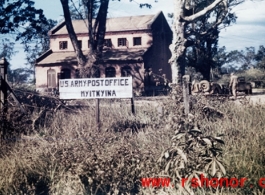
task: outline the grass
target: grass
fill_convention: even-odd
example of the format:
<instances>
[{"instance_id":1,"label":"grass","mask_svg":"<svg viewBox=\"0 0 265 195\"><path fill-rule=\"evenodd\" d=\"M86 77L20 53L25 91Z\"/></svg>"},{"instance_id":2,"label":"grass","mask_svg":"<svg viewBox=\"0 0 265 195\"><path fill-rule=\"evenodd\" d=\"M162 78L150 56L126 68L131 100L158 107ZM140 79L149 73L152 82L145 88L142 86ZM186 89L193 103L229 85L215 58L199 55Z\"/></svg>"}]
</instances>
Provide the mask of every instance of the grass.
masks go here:
<instances>
[{"instance_id":1,"label":"grass","mask_svg":"<svg viewBox=\"0 0 265 195\"><path fill-rule=\"evenodd\" d=\"M182 104L177 98L173 99L162 99L158 104L162 107L163 115L157 111L157 104L136 104L136 117L131 114L129 102L118 100L114 101L108 100L100 102L101 131L97 131L94 113L95 109L93 101L86 101L88 107L71 111L57 111L51 118L47 118L45 124L37 130L27 135L22 135L15 140L2 140L0 158L0 194L108 194L186 194L178 189L165 189L141 188L140 179L144 177L157 177L162 174L164 167L157 162L163 152L172 146L172 139L180 123L184 119ZM222 161L226 170L226 177L248 178L245 187L233 189L225 188L218 192L220 194L264 194L263 190L257 183L265 174L265 138L264 132L265 122L264 118L265 112L265 106L238 105L225 101L205 99L204 97L197 97L192 100L192 113L200 128L205 136L215 136L219 134L224 134L223 139L224 140ZM212 106L224 113L223 117L216 116L212 113L203 112L203 106ZM198 189L194 194L217 194L214 189ZM251 183L254 188L249 188Z\"/></svg>"}]
</instances>

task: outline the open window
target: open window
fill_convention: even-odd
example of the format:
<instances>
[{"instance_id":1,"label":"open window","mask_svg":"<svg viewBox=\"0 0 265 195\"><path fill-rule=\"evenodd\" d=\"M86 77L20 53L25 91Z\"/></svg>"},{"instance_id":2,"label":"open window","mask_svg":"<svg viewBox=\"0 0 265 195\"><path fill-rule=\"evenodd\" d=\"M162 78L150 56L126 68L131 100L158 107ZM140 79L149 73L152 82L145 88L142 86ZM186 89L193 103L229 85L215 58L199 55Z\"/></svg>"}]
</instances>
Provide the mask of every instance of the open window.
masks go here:
<instances>
[{"instance_id":1,"label":"open window","mask_svg":"<svg viewBox=\"0 0 265 195\"><path fill-rule=\"evenodd\" d=\"M122 68L121 71L121 76L124 77L128 77L132 76L132 70L130 66L126 66Z\"/></svg>"},{"instance_id":2,"label":"open window","mask_svg":"<svg viewBox=\"0 0 265 195\"><path fill-rule=\"evenodd\" d=\"M70 79L71 77L71 70L66 68L65 68L61 70L61 79Z\"/></svg>"}]
</instances>

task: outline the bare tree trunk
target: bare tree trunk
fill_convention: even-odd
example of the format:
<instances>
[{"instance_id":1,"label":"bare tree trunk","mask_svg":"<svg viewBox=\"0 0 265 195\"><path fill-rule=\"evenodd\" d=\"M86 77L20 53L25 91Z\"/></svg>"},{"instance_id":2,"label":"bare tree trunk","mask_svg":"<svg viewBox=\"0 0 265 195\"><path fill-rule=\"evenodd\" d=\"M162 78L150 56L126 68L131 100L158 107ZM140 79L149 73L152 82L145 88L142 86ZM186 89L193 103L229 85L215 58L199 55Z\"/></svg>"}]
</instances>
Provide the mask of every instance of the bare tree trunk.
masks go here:
<instances>
[{"instance_id":1,"label":"bare tree trunk","mask_svg":"<svg viewBox=\"0 0 265 195\"><path fill-rule=\"evenodd\" d=\"M185 28L186 22L181 19L184 15L184 6L185 0L175 0L174 24L173 33L173 41L170 47L170 48L172 55L170 61L172 72L172 82L175 83L180 83L183 75L185 74L185 57L184 57L186 49L185 46L186 42L185 35Z\"/></svg>"},{"instance_id":2,"label":"bare tree trunk","mask_svg":"<svg viewBox=\"0 0 265 195\"><path fill-rule=\"evenodd\" d=\"M72 43L77 57L77 61L80 68L83 68L86 64L86 58L83 53L78 43L78 40L72 24L71 17L69 9L68 0L61 0L61 2L63 9L65 20L66 27L70 38Z\"/></svg>"},{"instance_id":3,"label":"bare tree trunk","mask_svg":"<svg viewBox=\"0 0 265 195\"><path fill-rule=\"evenodd\" d=\"M109 2L109 0L102 0L101 3L100 9L99 9L97 21L98 19L99 23L97 34L97 38L96 36L97 42L97 58L101 58L102 56L102 52L103 48L104 40L106 29L106 23L107 13Z\"/></svg>"},{"instance_id":4,"label":"bare tree trunk","mask_svg":"<svg viewBox=\"0 0 265 195\"><path fill-rule=\"evenodd\" d=\"M189 16L185 16L185 6L186 0L175 0L174 22L173 33L173 40L171 46L170 44L170 49L172 54L171 58L169 61L171 65L172 73L172 82L175 83L180 84L181 82L182 77L185 73L185 57L187 45L186 32L186 27L189 21L190 22L191 22L215 9L218 4L223 3L226 10L227 8L227 1L229 0L216 0L202 10Z\"/></svg>"},{"instance_id":5,"label":"bare tree trunk","mask_svg":"<svg viewBox=\"0 0 265 195\"><path fill-rule=\"evenodd\" d=\"M88 21L89 45L88 60L86 66L87 68L88 66L88 74L93 77L95 64L96 61L101 59L102 57L102 52L104 43L104 39L106 30L107 10L108 10L109 0L101 0L101 2L97 16L95 20L94 26L92 28L92 22L93 4L92 0L87 2L87 8L89 11Z\"/></svg>"}]
</instances>

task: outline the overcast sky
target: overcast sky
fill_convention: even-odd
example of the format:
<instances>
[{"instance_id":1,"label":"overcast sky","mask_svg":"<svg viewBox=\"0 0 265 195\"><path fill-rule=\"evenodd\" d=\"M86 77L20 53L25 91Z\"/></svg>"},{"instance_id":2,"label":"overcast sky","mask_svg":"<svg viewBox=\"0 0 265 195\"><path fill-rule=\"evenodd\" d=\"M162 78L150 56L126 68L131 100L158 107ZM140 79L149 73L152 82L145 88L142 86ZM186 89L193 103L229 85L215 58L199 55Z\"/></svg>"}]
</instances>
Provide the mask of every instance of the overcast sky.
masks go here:
<instances>
[{"instance_id":1,"label":"overcast sky","mask_svg":"<svg viewBox=\"0 0 265 195\"><path fill-rule=\"evenodd\" d=\"M238 16L237 23L221 31L219 41L219 46L226 46L227 51L234 50L242 50L246 47L255 46L257 49L259 45L265 45L265 14L264 10L265 6L265 0L245 0L245 2L239 5L232 10ZM142 15L155 14L162 10L167 18L167 13L172 13L174 9L173 0L157 0L157 2L154 0L132 0L130 3L130 0L120 0L122 1L114 0L110 0L110 4L108 12L108 17L116 17L125 16ZM63 17L62 6L61 8L60 0L35 0L35 7L38 8L43 9L46 17L52 19L57 20L61 20ZM16 56L14 56L11 62L11 69L18 68L24 66L25 60L24 61L25 56L21 46L17 45L19 52ZM140 3L148 3L152 4L152 9L144 8L140 9L139 6Z\"/></svg>"}]
</instances>

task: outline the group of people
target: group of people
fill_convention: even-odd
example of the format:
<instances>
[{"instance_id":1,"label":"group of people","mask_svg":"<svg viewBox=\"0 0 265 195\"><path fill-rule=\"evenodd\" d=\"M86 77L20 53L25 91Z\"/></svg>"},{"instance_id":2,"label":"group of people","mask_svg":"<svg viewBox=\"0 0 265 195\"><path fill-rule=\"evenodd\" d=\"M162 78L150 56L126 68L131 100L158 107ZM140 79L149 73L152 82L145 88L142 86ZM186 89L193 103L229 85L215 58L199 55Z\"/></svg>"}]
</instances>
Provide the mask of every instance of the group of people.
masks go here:
<instances>
[{"instance_id":1,"label":"group of people","mask_svg":"<svg viewBox=\"0 0 265 195\"><path fill-rule=\"evenodd\" d=\"M166 79L166 74L162 74L162 69L159 70L159 74L157 74L153 73L152 68L147 68L149 69L145 69L144 78L144 83L145 89L144 89L147 96L152 95L153 95L157 92L156 91L162 90L160 91L167 91L169 82L167 78Z\"/></svg>"},{"instance_id":2,"label":"group of people","mask_svg":"<svg viewBox=\"0 0 265 195\"><path fill-rule=\"evenodd\" d=\"M148 68L150 69L145 69L144 78L145 76L144 81L145 91L146 95L153 95L155 92L155 90L167 90L169 82L165 74L162 74L162 72L161 68L159 71L161 74L158 75L153 73L152 68ZM237 98L237 92L238 76L237 76L233 73L231 73L230 77L229 88L231 91L234 98Z\"/></svg>"}]
</instances>

